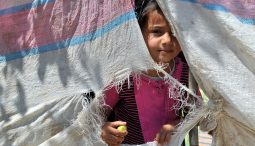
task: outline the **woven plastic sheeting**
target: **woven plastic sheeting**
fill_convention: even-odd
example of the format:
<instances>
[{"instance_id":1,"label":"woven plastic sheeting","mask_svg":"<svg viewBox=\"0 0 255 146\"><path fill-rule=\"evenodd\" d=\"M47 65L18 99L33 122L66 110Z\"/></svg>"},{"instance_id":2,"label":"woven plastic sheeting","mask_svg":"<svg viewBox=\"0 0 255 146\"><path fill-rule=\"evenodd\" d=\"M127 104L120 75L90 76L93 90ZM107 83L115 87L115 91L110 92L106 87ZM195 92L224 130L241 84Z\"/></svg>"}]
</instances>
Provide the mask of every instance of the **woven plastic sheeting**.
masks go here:
<instances>
[{"instance_id":1,"label":"woven plastic sheeting","mask_svg":"<svg viewBox=\"0 0 255 146\"><path fill-rule=\"evenodd\" d=\"M133 10L133 2L129 0L72 0L68 1L52 0L38 0L8 1L0 0L0 104L1 114L0 145L8 146L12 145L23 146L44 145L48 146L65 145L99 145L100 130L103 120L100 116L101 92L103 88L111 83L117 84L126 79L130 73L153 67L142 38ZM255 21L254 2L245 0L226 1L222 0L157 0L172 26L179 41L192 72L201 88L205 91L210 99L208 105L195 109L193 114L178 128L169 145L175 146L180 145L186 132L199 122L202 130L213 131L213 145L220 146L244 145L249 146L254 145L255 129L255 110L254 106L255 86L255 68L253 64L255 60ZM82 94L91 90L95 92L95 99L89 105L84 94ZM155 141L144 145L156 145Z\"/></svg>"},{"instance_id":2,"label":"woven plastic sheeting","mask_svg":"<svg viewBox=\"0 0 255 146\"><path fill-rule=\"evenodd\" d=\"M196 115L187 122L180 131L178 138L173 138L171 145L180 145L182 140L178 139L193 126L200 121L200 127L204 130L213 132L213 141L212 145L219 146L242 146L240 145L251 146L255 144L255 109L254 105L255 89L255 68L254 64L255 60L255 5L254 1L238 0L229 1L223 0L168 0L158 0L161 7L174 28L176 35L182 47L184 53L192 72L201 88L206 92L210 100L207 106L197 111Z\"/></svg>"},{"instance_id":3,"label":"woven plastic sheeting","mask_svg":"<svg viewBox=\"0 0 255 146\"><path fill-rule=\"evenodd\" d=\"M66 1L56 0L40 0L10 1L0 0L0 94L0 107L1 111L0 126L0 145L5 146L13 145L18 146L53 145L90 145L99 140L100 132L100 128L103 120L98 117L101 112L99 108L100 100L102 89L111 83L117 84L127 78L131 72L144 70L152 66L152 62L140 31L133 9L133 2L129 0L70 0ZM83 93L94 91L96 97L92 104L88 104L88 100ZM92 121L93 118L98 120Z\"/></svg>"}]
</instances>

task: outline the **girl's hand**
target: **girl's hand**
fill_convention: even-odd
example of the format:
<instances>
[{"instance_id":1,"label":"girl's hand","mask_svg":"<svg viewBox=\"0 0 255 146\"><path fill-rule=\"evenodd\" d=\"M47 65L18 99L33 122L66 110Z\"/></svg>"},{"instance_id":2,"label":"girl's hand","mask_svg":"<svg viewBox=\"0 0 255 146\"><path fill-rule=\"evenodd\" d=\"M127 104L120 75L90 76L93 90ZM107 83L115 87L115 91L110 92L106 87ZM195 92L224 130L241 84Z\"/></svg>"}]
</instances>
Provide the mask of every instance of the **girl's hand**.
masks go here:
<instances>
[{"instance_id":1,"label":"girl's hand","mask_svg":"<svg viewBox=\"0 0 255 146\"><path fill-rule=\"evenodd\" d=\"M117 130L117 127L120 126L126 126L126 122L118 121L114 121L116 122L108 122L102 127L102 131L101 136L102 140L107 144L109 145L107 146L120 146L120 145L124 139L124 137L129 133L126 131L121 131Z\"/></svg>"},{"instance_id":2,"label":"girl's hand","mask_svg":"<svg viewBox=\"0 0 255 146\"><path fill-rule=\"evenodd\" d=\"M170 124L166 124L164 125L163 125L160 131L156 134L156 138L155 139L158 143L160 146L162 146L166 144L170 141L171 137L173 134L173 132L175 128L175 126Z\"/></svg>"}]
</instances>

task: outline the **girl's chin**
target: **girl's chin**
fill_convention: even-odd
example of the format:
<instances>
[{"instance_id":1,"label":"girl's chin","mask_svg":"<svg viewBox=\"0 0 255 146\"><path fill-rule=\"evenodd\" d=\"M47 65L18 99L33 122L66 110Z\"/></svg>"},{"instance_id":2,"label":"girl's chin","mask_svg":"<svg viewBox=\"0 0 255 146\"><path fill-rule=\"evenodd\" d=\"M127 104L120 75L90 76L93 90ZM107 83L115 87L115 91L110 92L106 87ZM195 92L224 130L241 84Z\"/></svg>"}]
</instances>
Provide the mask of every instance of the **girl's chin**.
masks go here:
<instances>
[{"instance_id":1,"label":"girl's chin","mask_svg":"<svg viewBox=\"0 0 255 146\"><path fill-rule=\"evenodd\" d=\"M166 64L171 62L173 60L168 58L166 59L161 59L158 61L157 62L162 64Z\"/></svg>"},{"instance_id":2,"label":"girl's chin","mask_svg":"<svg viewBox=\"0 0 255 146\"><path fill-rule=\"evenodd\" d=\"M158 60L158 62L167 63L171 62L171 61L174 57L173 58L171 54L171 56L169 55L159 55Z\"/></svg>"}]
</instances>

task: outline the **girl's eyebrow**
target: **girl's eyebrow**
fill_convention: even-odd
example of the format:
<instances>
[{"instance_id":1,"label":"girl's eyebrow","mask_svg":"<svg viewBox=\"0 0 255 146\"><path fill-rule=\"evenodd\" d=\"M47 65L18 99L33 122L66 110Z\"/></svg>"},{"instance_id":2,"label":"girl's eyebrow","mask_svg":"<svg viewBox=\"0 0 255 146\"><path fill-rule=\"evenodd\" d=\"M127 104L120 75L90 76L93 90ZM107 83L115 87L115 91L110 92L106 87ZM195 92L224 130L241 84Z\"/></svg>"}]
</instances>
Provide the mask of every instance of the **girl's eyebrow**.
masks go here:
<instances>
[{"instance_id":1,"label":"girl's eyebrow","mask_svg":"<svg viewBox=\"0 0 255 146\"><path fill-rule=\"evenodd\" d=\"M149 27L151 29L159 29L165 27L161 25L154 25Z\"/></svg>"}]
</instances>

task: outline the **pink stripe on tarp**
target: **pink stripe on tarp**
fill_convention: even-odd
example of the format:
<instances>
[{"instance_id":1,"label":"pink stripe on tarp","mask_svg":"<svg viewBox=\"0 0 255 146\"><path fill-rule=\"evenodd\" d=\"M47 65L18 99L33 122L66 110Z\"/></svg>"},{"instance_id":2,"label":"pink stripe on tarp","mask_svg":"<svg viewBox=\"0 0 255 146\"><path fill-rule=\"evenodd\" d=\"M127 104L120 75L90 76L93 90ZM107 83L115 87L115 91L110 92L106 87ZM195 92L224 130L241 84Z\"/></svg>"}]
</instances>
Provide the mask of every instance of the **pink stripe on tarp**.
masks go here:
<instances>
[{"instance_id":1,"label":"pink stripe on tarp","mask_svg":"<svg viewBox=\"0 0 255 146\"><path fill-rule=\"evenodd\" d=\"M22 5L30 3L31 3L35 0L0 0L0 10L9 8Z\"/></svg>"},{"instance_id":2,"label":"pink stripe on tarp","mask_svg":"<svg viewBox=\"0 0 255 146\"><path fill-rule=\"evenodd\" d=\"M0 43L1 47L0 54L6 54L19 51L26 49L39 47L44 45L74 37L75 36L79 36L94 31L108 23L117 17L133 9L133 5L130 0L110 0L104 0L100 2L96 1L78 1L74 2L70 1L62 1L58 0L55 2L42 5L29 11L22 11L17 13L0 16Z\"/></svg>"},{"instance_id":3,"label":"pink stripe on tarp","mask_svg":"<svg viewBox=\"0 0 255 146\"><path fill-rule=\"evenodd\" d=\"M255 17L255 0L198 0L198 2L202 4L213 5L220 5L225 7L229 11L234 14L240 17L250 19L254 19Z\"/></svg>"}]
</instances>

